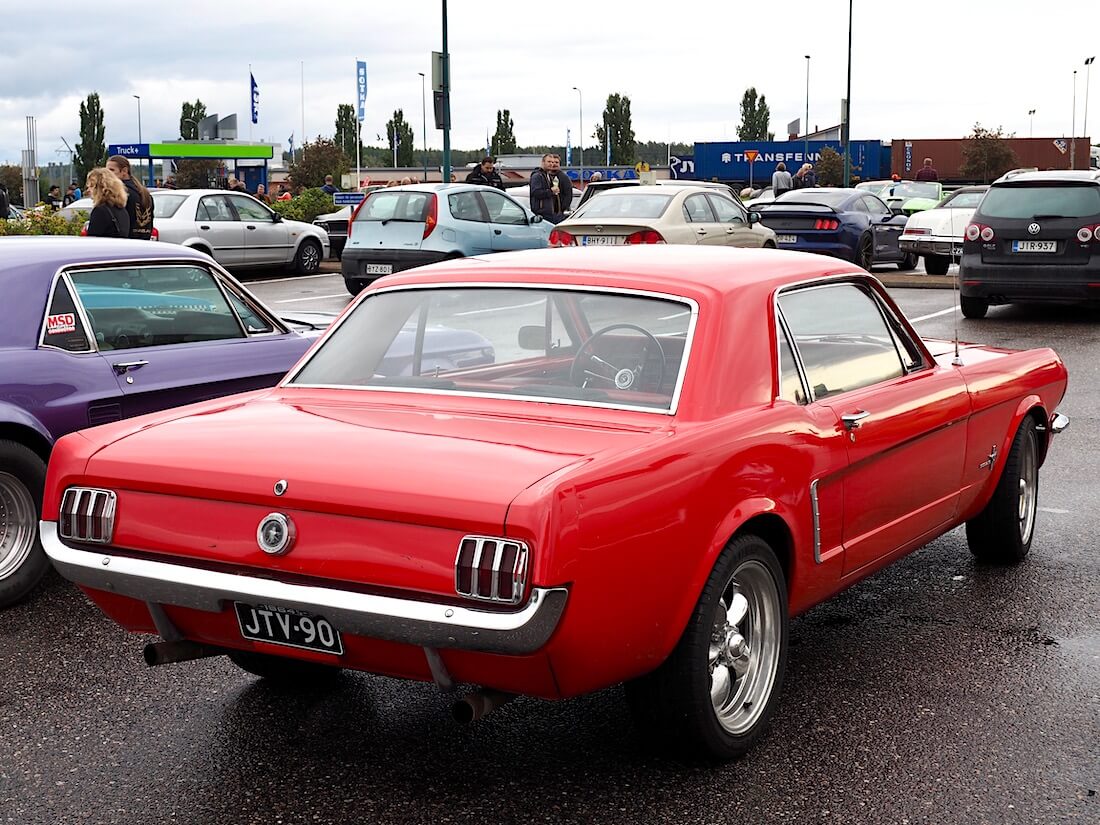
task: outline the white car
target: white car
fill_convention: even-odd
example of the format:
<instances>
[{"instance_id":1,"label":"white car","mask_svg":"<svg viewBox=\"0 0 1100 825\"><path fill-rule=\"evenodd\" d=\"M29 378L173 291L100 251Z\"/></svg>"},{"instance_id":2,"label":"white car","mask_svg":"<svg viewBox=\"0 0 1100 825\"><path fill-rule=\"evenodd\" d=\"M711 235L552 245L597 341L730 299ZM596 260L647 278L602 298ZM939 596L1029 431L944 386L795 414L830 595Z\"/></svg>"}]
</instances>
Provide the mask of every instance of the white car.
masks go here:
<instances>
[{"instance_id":1,"label":"white car","mask_svg":"<svg viewBox=\"0 0 1100 825\"><path fill-rule=\"evenodd\" d=\"M325 230L308 223L284 219L251 195L223 190L159 190L152 192L154 203L154 224L161 242L175 243L205 252L228 269L292 264L302 275L316 272L329 253L329 241Z\"/></svg>"},{"instance_id":2,"label":"white car","mask_svg":"<svg viewBox=\"0 0 1100 825\"><path fill-rule=\"evenodd\" d=\"M917 212L910 216L899 239L899 245L902 252L914 253L924 256L925 271L931 275L945 275L952 261L957 261L961 257L964 232L974 212L988 188L985 184L960 188L952 193L935 208Z\"/></svg>"}]
</instances>

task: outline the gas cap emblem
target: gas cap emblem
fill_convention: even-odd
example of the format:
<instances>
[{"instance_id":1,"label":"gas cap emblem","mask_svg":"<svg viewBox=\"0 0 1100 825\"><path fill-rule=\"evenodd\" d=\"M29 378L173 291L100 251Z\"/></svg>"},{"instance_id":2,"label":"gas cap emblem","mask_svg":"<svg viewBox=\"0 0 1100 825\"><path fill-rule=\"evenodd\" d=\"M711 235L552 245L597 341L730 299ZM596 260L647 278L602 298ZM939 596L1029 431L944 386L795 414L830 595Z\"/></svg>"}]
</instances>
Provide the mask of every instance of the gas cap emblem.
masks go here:
<instances>
[{"instance_id":1,"label":"gas cap emblem","mask_svg":"<svg viewBox=\"0 0 1100 825\"><path fill-rule=\"evenodd\" d=\"M275 483L274 488L274 492L276 496L282 496L286 491L288 487L288 482L285 480L280 480Z\"/></svg>"},{"instance_id":2,"label":"gas cap emblem","mask_svg":"<svg viewBox=\"0 0 1100 825\"><path fill-rule=\"evenodd\" d=\"M256 534L257 542L261 550L270 555L282 555L289 552L294 542L296 531L293 523L286 515L279 513L272 513L264 517L260 523Z\"/></svg>"},{"instance_id":3,"label":"gas cap emblem","mask_svg":"<svg viewBox=\"0 0 1100 825\"><path fill-rule=\"evenodd\" d=\"M1040 225L1037 223L1031 223L1028 227L1028 231L1030 235L1035 235L1039 233L1041 229Z\"/></svg>"}]
</instances>

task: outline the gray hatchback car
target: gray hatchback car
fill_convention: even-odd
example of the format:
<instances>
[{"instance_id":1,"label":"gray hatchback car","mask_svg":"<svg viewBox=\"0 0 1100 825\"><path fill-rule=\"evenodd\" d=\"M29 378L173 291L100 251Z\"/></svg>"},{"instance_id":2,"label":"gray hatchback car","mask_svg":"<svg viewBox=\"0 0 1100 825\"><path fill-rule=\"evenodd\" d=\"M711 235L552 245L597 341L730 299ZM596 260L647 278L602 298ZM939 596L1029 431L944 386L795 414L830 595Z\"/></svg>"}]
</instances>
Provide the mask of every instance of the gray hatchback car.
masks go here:
<instances>
[{"instance_id":1,"label":"gray hatchback car","mask_svg":"<svg viewBox=\"0 0 1100 825\"><path fill-rule=\"evenodd\" d=\"M462 183L429 183L382 189L370 194L353 212L342 257L342 271L348 291L354 295L378 278L391 273L446 259L504 251L547 247L552 224L533 214L527 206L494 188Z\"/></svg>"}]
</instances>

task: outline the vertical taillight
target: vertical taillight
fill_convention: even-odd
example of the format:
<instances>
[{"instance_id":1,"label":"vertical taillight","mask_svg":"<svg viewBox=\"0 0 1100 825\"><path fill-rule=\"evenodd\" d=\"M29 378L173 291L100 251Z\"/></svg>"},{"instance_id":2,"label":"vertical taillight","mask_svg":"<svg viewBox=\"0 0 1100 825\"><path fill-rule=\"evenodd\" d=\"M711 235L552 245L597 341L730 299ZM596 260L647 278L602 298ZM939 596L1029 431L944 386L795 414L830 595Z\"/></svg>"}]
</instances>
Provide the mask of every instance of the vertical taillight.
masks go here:
<instances>
[{"instance_id":1,"label":"vertical taillight","mask_svg":"<svg viewBox=\"0 0 1100 825\"><path fill-rule=\"evenodd\" d=\"M664 244L665 241L658 231L652 230L642 230L630 234L625 240L625 244L631 245L638 244Z\"/></svg>"},{"instance_id":2,"label":"vertical taillight","mask_svg":"<svg viewBox=\"0 0 1100 825\"><path fill-rule=\"evenodd\" d=\"M549 238L549 247L562 247L576 245L576 238L570 233L564 230L555 229L551 231Z\"/></svg>"},{"instance_id":3,"label":"vertical taillight","mask_svg":"<svg viewBox=\"0 0 1100 825\"><path fill-rule=\"evenodd\" d=\"M479 536L466 536L461 541L455 564L455 588L459 595L480 600L516 604L522 599L525 590L528 564L528 547L522 542L507 539Z\"/></svg>"},{"instance_id":4,"label":"vertical taillight","mask_svg":"<svg viewBox=\"0 0 1100 825\"><path fill-rule=\"evenodd\" d=\"M63 538L82 542L109 543L112 538L117 501L115 493L109 490L93 488L70 487L64 492L59 514L59 535Z\"/></svg>"},{"instance_id":5,"label":"vertical taillight","mask_svg":"<svg viewBox=\"0 0 1100 825\"><path fill-rule=\"evenodd\" d=\"M427 239L438 223L438 197L434 193L429 195L429 199L424 220L425 226L422 237L422 239Z\"/></svg>"}]
</instances>

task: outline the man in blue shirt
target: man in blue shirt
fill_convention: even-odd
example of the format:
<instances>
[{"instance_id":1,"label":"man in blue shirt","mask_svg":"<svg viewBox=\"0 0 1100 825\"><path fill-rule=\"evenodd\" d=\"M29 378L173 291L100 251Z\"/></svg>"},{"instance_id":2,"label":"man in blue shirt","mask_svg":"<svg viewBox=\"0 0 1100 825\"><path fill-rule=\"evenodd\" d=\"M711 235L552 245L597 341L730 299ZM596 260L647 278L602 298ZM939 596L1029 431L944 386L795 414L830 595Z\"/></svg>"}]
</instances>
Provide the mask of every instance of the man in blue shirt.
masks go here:
<instances>
[{"instance_id":1,"label":"man in blue shirt","mask_svg":"<svg viewBox=\"0 0 1100 825\"><path fill-rule=\"evenodd\" d=\"M324 185L321 187L324 192L330 196L341 190L333 184L333 175L326 175Z\"/></svg>"}]
</instances>

